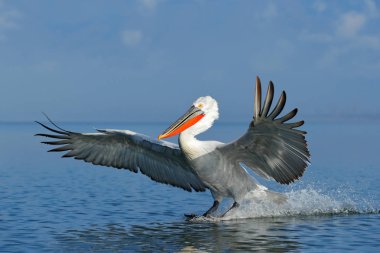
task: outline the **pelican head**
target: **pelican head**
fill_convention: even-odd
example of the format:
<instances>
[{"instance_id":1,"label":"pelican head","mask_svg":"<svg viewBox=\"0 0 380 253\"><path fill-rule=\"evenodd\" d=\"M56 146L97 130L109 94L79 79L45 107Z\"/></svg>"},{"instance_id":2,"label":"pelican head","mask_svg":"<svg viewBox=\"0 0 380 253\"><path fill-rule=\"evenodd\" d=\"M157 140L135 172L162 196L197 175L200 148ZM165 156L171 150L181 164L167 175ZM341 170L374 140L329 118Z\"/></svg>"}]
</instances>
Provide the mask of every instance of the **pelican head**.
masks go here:
<instances>
[{"instance_id":1,"label":"pelican head","mask_svg":"<svg viewBox=\"0 0 380 253\"><path fill-rule=\"evenodd\" d=\"M218 105L216 100L209 96L204 96L206 97L201 97L196 100L187 112L176 121L157 138L160 139L166 138L174 136L183 132L194 136L199 134L205 131L210 128L215 120L219 118Z\"/></svg>"}]
</instances>

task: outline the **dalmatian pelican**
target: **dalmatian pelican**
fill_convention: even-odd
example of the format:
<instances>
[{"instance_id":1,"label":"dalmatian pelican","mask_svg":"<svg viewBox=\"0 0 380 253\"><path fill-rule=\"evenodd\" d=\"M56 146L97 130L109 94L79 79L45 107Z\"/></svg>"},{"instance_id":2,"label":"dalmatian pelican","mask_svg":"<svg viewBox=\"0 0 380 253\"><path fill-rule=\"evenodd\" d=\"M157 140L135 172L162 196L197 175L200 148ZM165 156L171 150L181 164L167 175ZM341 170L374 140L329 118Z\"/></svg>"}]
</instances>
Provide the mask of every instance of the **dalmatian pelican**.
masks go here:
<instances>
[{"instance_id":1,"label":"dalmatian pelican","mask_svg":"<svg viewBox=\"0 0 380 253\"><path fill-rule=\"evenodd\" d=\"M214 200L213 204L202 216L213 216L223 198L232 198L234 202L230 209L221 216L225 215L230 211L238 207L242 199L250 192L257 190L263 191L268 199L278 203L286 201L286 197L280 193L273 192L258 183L246 170L251 170L258 175L266 179L273 179L281 184L289 184L301 177L309 164L310 155L305 138L306 132L296 128L303 125L304 121L288 123L297 113L297 108L291 111L282 117L278 117L285 105L286 99L286 92L282 92L276 105L271 109L274 93L274 85L270 80L264 102L262 104L261 84L257 76L254 109L254 115L245 134L231 143L224 143L216 141L199 141L196 136L210 128L219 115L217 101L210 96L200 97L193 103L188 111L161 134L157 140L128 130L100 130L96 133L81 133L64 130L55 124L48 118L52 126L36 122L53 133L41 133L35 135L55 139L41 143L59 146L48 151L58 152L67 151L62 157L73 157L97 165L108 166L142 173L155 181L181 188L188 191L210 191ZM160 139L179 135L177 145Z\"/></svg>"}]
</instances>

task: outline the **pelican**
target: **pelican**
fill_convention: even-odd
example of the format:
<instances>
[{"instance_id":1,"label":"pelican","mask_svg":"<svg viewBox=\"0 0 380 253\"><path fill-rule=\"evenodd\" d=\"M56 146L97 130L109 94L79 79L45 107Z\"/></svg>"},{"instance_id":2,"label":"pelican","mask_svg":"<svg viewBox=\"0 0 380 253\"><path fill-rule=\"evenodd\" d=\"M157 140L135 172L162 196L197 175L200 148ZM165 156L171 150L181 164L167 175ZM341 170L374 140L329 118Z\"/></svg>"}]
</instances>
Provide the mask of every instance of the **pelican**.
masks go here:
<instances>
[{"instance_id":1,"label":"pelican","mask_svg":"<svg viewBox=\"0 0 380 253\"><path fill-rule=\"evenodd\" d=\"M58 152L65 151L64 157L73 157L97 165L108 166L142 173L155 181L181 188L187 191L202 191L209 190L214 200L212 206L202 216L213 216L217 210L223 198L233 198L233 205L222 216L239 206L242 200L250 191L263 191L267 199L279 203L286 201L286 197L280 193L273 192L258 183L252 175L247 172L248 168L265 179L273 179L281 184L289 184L301 177L309 164L310 155L305 138L306 132L296 128L303 125L304 121L288 123L297 113L297 108L291 111L282 117L278 117L285 105L286 99L286 92L282 92L275 107L270 111L274 94L274 85L270 80L264 102L262 104L261 83L257 76L254 107L254 115L245 134L238 139L230 143L224 143L216 141L199 141L196 136L210 128L219 115L217 101L210 96L200 97L192 104L189 110L162 133L157 140L128 130L114 130L110 129L100 130L96 133L81 133L64 130L48 119L52 127L36 121L40 125L53 133L35 135L55 139L41 143L59 146L48 151ZM162 140L179 134L178 145Z\"/></svg>"}]
</instances>

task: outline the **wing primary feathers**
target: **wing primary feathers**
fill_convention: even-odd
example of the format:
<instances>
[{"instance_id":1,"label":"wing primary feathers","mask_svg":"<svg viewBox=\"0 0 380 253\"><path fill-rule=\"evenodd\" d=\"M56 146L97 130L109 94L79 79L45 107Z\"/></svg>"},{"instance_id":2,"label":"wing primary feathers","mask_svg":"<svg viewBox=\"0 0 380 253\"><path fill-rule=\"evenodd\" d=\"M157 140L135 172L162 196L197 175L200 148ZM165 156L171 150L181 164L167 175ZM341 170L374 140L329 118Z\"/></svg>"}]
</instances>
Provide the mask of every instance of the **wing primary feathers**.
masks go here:
<instances>
[{"instance_id":1,"label":"wing primary feathers","mask_svg":"<svg viewBox=\"0 0 380 253\"><path fill-rule=\"evenodd\" d=\"M285 91L282 91L281 95L278 101L278 102L275 107L271 114L268 116L272 119L276 118L281 112L283 109L285 105L286 101L286 95Z\"/></svg>"},{"instance_id":2,"label":"wing primary feathers","mask_svg":"<svg viewBox=\"0 0 380 253\"><path fill-rule=\"evenodd\" d=\"M43 134L36 134L33 136L39 136L51 138L60 139L70 139L68 136L64 135L59 135Z\"/></svg>"},{"instance_id":3,"label":"wing primary feathers","mask_svg":"<svg viewBox=\"0 0 380 253\"><path fill-rule=\"evenodd\" d=\"M256 80L256 90L255 97L254 112L254 116L255 118L259 118L260 117L261 107L261 82L259 77L257 75Z\"/></svg>"},{"instance_id":4,"label":"wing primary feathers","mask_svg":"<svg viewBox=\"0 0 380 253\"><path fill-rule=\"evenodd\" d=\"M302 120L297 122L291 123L287 123L283 125L285 125L289 128L293 129L294 128L299 127L303 125L304 125L304 121ZM305 134L307 133L305 131L301 131ZM300 131L302 130L297 130Z\"/></svg>"},{"instance_id":5,"label":"wing primary feathers","mask_svg":"<svg viewBox=\"0 0 380 253\"><path fill-rule=\"evenodd\" d=\"M65 132L59 131L55 129L51 128L40 122L36 121L34 121L43 127L51 131L59 134L66 135L69 133L67 132ZM41 134L36 134L36 136L44 136ZM51 137L54 138L56 137ZM48 135L47 137L49 137Z\"/></svg>"},{"instance_id":6,"label":"wing primary feathers","mask_svg":"<svg viewBox=\"0 0 380 253\"><path fill-rule=\"evenodd\" d=\"M265 99L262 114L261 112L262 117L267 117L267 115L271 106L273 100L274 90L274 86L272 81L269 82L267 93Z\"/></svg>"},{"instance_id":7,"label":"wing primary feathers","mask_svg":"<svg viewBox=\"0 0 380 253\"><path fill-rule=\"evenodd\" d=\"M297 114L298 110L296 107L295 109L294 109L287 114L280 118L276 120L275 121L283 123L291 119Z\"/></svg>"},{"instance_id":8,"label":"wing primary feathers","mask_svg":"<svg viewBox=\"0 0 380 253\"><path fill-rule=\"evenodd\" d=\"M51 120L46 113L42 112L43 114L48 120L51 124L64 132L69 133L74 133L69 131L68 131L60 127Z\"/></svg>"},{"instance_id":9,"label":"wing primary feathers","mask_svg":"<svg viewBox=\"0 0 380 253\"><path fill-rule=\"evenodd\" d=\"M61 145L70 143L66 140L63 140L59 141L54 141L40 142L44 144L55 145Z\"/></svg>"},{"instance_id":10,"label":"wing primary feathers","mask_svg":"<svg viewBox=\"0 0 380 253\"><path fill-rule=\"evenodd\" d=\"M68 144L69 145L60 146L60 147L49 150L48 152L58 152L70 150L73 148L72 145Z\"/></svg>"}]
</instances>

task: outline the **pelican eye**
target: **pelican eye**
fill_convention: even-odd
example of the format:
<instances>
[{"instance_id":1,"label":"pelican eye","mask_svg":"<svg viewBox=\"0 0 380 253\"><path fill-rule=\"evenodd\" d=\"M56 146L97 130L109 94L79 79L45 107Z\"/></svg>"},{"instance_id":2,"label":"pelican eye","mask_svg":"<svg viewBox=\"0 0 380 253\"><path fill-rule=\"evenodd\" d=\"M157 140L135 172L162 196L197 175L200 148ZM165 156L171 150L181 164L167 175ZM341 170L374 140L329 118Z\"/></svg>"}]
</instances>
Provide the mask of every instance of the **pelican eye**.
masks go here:
<instances>
[{"instance_id":1,"label":"pelican eye","mask_svg":"<svg viewBox=\"0 0 380 253\"><path fill-rule=\"evenodd\" d=\"M197 107L201 109L201 107L202 109L204 105L202 103L199 103L198 105L197 103Z\"/></svg>"}]
</instances>

